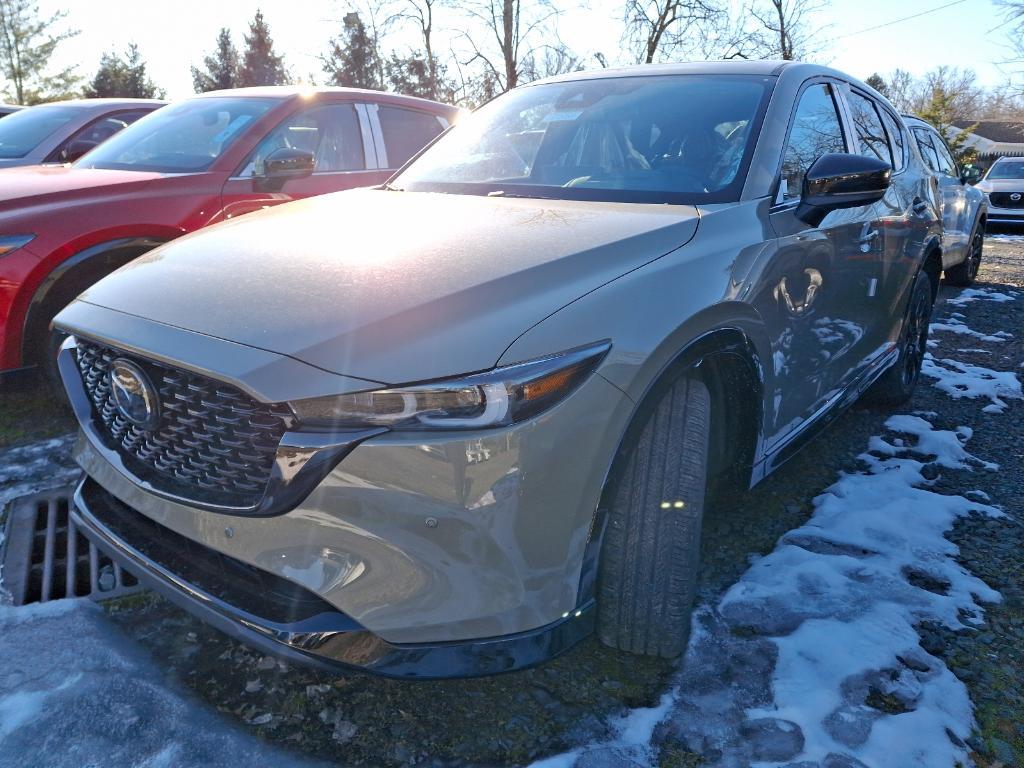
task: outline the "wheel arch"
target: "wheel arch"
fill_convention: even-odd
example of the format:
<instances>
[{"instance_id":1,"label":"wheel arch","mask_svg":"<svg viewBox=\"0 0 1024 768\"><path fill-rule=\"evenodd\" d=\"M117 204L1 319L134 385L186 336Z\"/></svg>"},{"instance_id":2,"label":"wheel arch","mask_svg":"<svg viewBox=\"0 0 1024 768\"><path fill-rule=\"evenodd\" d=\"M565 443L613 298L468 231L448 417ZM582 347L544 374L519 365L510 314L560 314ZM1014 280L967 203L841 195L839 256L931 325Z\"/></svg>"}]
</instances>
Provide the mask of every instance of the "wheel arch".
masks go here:
<instances>
[{"instance_id":1,"label":"wheel arch","mask_svg":"<svg viewBox=\"0 0 1024 768\"><path fill-rule=\"evenodd\" d=\"M678 377L689 372L695 373L707 387L711 396L712 430L709 461L709 478L733 467L741 482L750 483L758 449L763 436L764 370L757 348L747 331L737 325L724 325L701 334L679 349L650 381L635 405L605 473L599 504L595 512L584 554L577 599L579 606L595 598L600 554L607 518L606 507L609 491L618 478L616 474L659 399ZM729 457L735 457L737 461L730 463Z\"/></svg>"},{"instance_id":2,"label":"wheel arch","mask_svg":"<svg viewBox=\"0 0 1024 768\"><path fill-rule=\"evenodd\" d=\"M20 344L22 363L28 365L37 364L39 350L34 348L40 334L44 334L54 314L90 285L142 254L168 241L167 237L143 236L132 236L119 238L92 245L63 260L45 276L32 295L25 313Z\"/></svg>"}]
</instances>

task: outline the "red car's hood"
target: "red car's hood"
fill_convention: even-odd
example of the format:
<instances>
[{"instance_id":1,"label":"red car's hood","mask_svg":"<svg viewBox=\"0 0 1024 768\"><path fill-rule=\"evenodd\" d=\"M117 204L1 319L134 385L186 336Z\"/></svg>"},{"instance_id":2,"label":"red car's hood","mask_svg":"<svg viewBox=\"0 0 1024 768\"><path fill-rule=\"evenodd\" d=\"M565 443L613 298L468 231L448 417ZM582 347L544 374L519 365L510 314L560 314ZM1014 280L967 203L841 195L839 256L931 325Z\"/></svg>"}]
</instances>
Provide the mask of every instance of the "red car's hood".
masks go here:
<instances>
[{"instance_id":1,"label":"red car's hood","mask_svg":"<svg viewBox=\"0 0 1024 768\"><path fill-rule=\"evenodd\" d=\"M67 196L76 199L82 198L82 190L93 189L102 194L114 187L123 187L129 185L145 185L154 180L161 178L164 174L149 172L89 169L64 166L31 166L0 170L0 211L10 210L21 205L40 202L40 198Z\"/></svg>"}]
</instances>

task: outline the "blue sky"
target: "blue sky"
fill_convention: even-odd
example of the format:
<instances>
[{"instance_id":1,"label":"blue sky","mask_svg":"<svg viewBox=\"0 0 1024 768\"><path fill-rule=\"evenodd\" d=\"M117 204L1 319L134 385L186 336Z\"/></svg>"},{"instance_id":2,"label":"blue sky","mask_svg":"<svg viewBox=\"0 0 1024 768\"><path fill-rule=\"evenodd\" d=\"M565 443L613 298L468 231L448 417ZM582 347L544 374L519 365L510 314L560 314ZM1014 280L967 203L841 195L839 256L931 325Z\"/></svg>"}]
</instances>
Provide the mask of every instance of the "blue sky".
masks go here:
<instances>
[{"instance_id":1,"label":"blue sky","mask_svg":"<svg viewBox=\"0 0 1024 768\"><path fill-rule=\"evenodd\" d=\"M112 47L122 48L130 40L138 43L150 66L151 76L175 98L191 94L190 66L212 48L217 30L224 25L234 30L238 44L257 6L262 8L276 42L296 77L319 72L316 56L336 30L347 5L336 0L177 0L173 3L141 3L136 0L40 0L44 11L68 9L67 23L81 30L80 36L62 45L60 63L79 63L81 75L92 76L102 53ZM989 0L970 0L926 16L862 34L849 34L943 5L951 0L833 0L819 15L829 41L820 59L859 78L900 67L918 74L941 64L973 68L982 85L995 85L1006 79L1007 71L999 64L1009 56L1007 34L996 6ZM565 12L560 26L563 40L582 54L602 51L611 60L626 62L626 53L619 50L621 0L595 0ZM440 36L453 35L466 24L452 13L441 12L437 20ZM585 0L558 0L564 6Z\"/></svg>"}]
</instances>

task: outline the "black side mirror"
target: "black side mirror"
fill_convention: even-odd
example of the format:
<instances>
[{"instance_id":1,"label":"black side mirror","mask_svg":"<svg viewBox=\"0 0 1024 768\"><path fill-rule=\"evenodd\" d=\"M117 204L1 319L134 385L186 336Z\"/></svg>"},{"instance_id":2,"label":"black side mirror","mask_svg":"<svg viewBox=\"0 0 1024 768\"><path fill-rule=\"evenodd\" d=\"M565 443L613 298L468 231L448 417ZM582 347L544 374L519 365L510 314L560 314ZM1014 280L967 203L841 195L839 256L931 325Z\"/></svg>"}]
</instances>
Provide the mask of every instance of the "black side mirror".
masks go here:
<instances>
[{"instance_id":1,"label":"black side mirror","mask_svg":"<svg viewBox=\"0 0 1024 768\"><path fill-rule=\"evenodd\" d=\"M964 168L961 174L961 183L974 185L980 180L983 174L980 168L974 167Z\"/></svg>"},{"instance_id":2,"label":"black side mirror","mask_svg":"<svg viewBox=\"0 0 1024 768\"><path fill-rule=\"evenodd\" d=\"M310 176L313 172L315 164L315 158L312 152L286 147L282 147L270 153L264 160L264 175L258 179L262 188L267 190L276 191L280 190L286 181Z\"/></svg>"},{"instance_id":3,"label":"black side mirror","mask_svg":"<svg viewBox=\"0 0 1024 768\"><path fill-rule=\"evenodd\" d=\"M833 210L863 206L876 202L882 198L890 185L892 168L888 163L874 158L849 153L829 153L821 156L810 166L804 177L801 200L796 210L797 218L816 228L828 213Z\"/></svg>"},{"instance_id":4,"label":"black side mirror","mask_svg":"<svg viewBox=\"0 0 1024 768\"><path fill-rule=\"evenodd\" d=\"M70 163L76 161L93 149L98 146L98 142L81 139L75 139L69 143L61 153L61 158L63 162Z\"/></svg>"}]
</instances>

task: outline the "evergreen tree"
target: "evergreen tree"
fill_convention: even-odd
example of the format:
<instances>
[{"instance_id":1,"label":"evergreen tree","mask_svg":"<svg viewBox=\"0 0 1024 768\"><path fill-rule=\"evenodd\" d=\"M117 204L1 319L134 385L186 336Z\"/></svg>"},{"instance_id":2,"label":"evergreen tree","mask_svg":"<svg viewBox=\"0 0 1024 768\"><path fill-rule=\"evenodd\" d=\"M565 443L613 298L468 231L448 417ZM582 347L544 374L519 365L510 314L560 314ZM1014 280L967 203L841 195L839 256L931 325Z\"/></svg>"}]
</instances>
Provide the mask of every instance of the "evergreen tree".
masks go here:
<instances>
[{"instance_id":1,"label":"evergreen tree","mask_svg":"<svg viewBox=\"0 0 1024 768\"><path fill-rule=\"evenodd\" d=\"M205 71L193 66L191 69L194 87L197 93L239 87L239 56L228 29L223 27L218 33L215 51L204 58L203 63Z\"/></svg>"},{"instance_id":2,"label":"evergreen tree","mask_svg":"<svg viewBox=\"0 0 1024 768\"><path fill-rule=\"evenodd\" d=\"M385 63L385 71L389 87L395 92L450 103L456 100L456 85L446 78L446 67L434 57L433 68L422 52L417 51L406 57L393 53Z\"/></svg>"},{"instance_id":3,"label":"evergreen tree","mask_svg":"<svg viewBox=\"0 0 1024 768\"><path fill-rule=\"evenodd\" d=\"M282 57L274 52L272 39L261 11L257 10L254 20L249 25L249 34L245 36L245 47L238 75L238 87L287 84L291 81Z\"/></svg>"},{"instance_id":4,"label":"evergreen tree","mask_svg":"<svg viewBox=\"0 0 1024 768\"><path fill-rule=\"evenodd\" d=\"M146 64L142 59L136 44L130 43L124 58L114 52L103 54L98 71L89 85L83 89L83 95L88 98L163 98L164 92L155 86L146 73Z\"/></svg>"},{"instance_id":5,"label":"evergreen tree","mask_svg":"<svg viewBox=\"0 0 1024 768\"><path fill-rule=\"evenodd\" d=\"M383 68L376 36L368 31L358 13L350 12L343 18L343 30L339 35L330 41L328 52L321 57L324 72L328 75L327 84L376 90L383 90Z\"/></svg>"},{"instance_id":6,"label":"evergreen tree","mask_svg":"<svg viewBox=\"0 0 1024 768\"><path fill-rule=\"evenodd\" d=\"M67 15L63 10L45 18L40 15L38 4L33 0L0 0L0 72L9 83L8 97L21 104L29 105L69 97L76 88L79 79L72 66L55 73L48 72L50 60L57 46L63 41L78 34L75 30L53 31Z\"/></svg>"},{"instance_id":7,"label":"evergreen tree","mask_svg":"<svg viewBox=\"0 0 1024 768\"><path fill-rule=\"evenodd\" d=\"M882 95L888 98L889 96L889 90L885 81L878 73L874 73L865 80L865 83Z\"/></svg>"}]
</instances>

